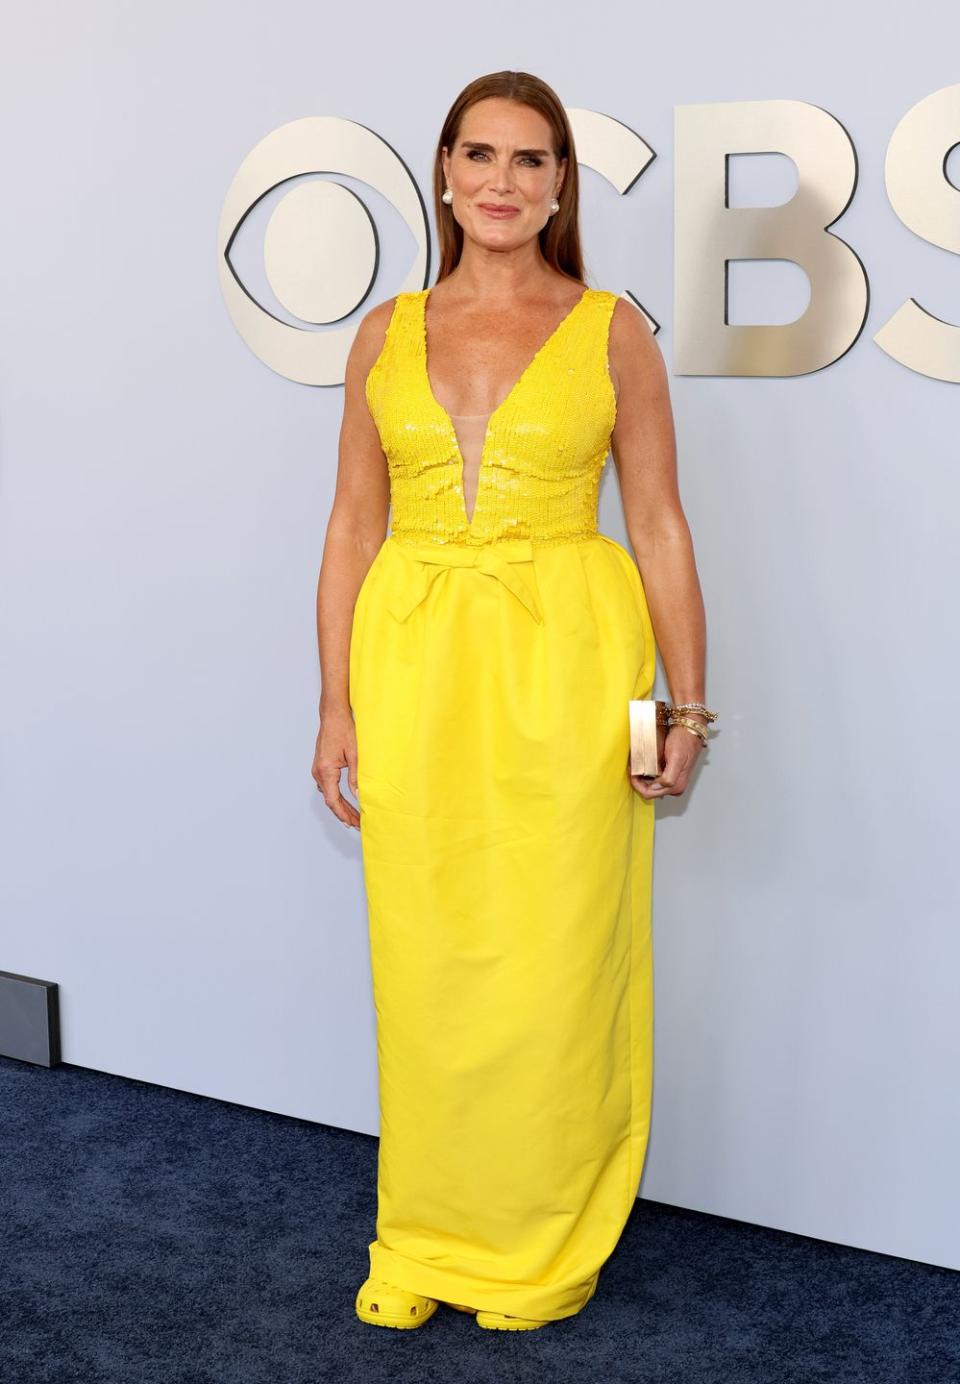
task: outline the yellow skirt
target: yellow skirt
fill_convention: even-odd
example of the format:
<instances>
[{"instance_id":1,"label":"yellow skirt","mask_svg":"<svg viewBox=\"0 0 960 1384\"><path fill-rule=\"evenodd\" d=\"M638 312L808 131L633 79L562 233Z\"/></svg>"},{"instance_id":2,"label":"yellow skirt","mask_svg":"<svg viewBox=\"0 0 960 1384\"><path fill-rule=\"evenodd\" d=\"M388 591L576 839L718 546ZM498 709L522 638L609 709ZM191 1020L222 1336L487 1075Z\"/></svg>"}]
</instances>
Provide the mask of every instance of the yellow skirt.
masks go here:
<instances>
[{"instance_id":1,"label":"yellow skirt","mask_svg":"<svg viewBox=\"0 0 960 1384\"><path fill-rule=\"evenodd\" d=\"M571 1316L586 1303L634 1205L647 1144L652 1080L653 998L651 892L654 810L630 785L628 699L651 695L657 652L642 581L631 555L610 537L599 534L558 545L519 540L476 546L384 540L357 596L350 650L350 688L358 742L358 791L377 1035L380 1117L376 1238L369 1246L370 1272L398 1286L448 1302L546 1320Z\"/></svg>"}]
</instances>

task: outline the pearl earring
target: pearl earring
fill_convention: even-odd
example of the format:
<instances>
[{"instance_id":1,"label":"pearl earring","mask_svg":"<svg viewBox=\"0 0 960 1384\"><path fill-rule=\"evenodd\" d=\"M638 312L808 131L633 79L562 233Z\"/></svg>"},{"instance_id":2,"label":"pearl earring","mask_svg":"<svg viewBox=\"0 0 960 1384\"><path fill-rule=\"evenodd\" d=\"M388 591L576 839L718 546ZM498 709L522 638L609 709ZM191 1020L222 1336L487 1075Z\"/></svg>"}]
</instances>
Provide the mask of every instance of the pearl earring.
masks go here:
<instances>
[{"instance_id":1,"label":"pearl earring","mask_svg":"<svg viewBox=\"0 0 960 1384\"><path fill-rule=\"evenodd\" d=\"M555 214L559 211L560 207L559 201L555 197L551 202L550 206L550 210L551 214Z\"/></svg>"},{"instance_id":2,"label":"pearl earring","mask_svg":"<svg viewBox=\"0 0 960 1384\"><path fill-rule=\"evenodd\" d=\"M442 202L448 205L452 203L453 199L453 194L451 189L448 186L444 191L441 198Z\"/></svg>"}]
</instances>

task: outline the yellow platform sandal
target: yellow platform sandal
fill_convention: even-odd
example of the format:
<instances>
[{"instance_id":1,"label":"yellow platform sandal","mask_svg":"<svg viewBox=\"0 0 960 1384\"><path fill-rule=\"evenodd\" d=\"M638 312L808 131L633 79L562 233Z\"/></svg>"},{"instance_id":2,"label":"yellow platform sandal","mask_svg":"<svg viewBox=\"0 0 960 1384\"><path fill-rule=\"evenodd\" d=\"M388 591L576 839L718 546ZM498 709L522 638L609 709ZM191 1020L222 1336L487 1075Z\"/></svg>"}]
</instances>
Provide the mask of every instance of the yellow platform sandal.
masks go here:
<instances>
[{"instance_id":1,"label":"yellow platform sandal","mask_svg":"<svg viewBox=\"0 0 960 1384\"><path fill-rule=\"evenodd\" d=\"M357 1316L363 1321L374 1325L399 1329L411 1329L421 1326L436 1312L439 1304L437 1300L395 1286L373 1277L368 1277L358 1291L355 1304Z\"/></svg>"}]
</instances>

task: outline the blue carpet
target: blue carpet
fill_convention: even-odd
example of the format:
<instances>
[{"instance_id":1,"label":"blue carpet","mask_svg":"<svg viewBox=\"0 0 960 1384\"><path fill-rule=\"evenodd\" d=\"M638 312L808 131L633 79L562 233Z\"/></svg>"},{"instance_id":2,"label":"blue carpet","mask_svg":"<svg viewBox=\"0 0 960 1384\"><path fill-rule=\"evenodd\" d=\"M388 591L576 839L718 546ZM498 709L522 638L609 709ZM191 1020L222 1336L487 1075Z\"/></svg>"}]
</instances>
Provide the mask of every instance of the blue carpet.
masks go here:
<instances>
[{"instance_id":1,"label":"blue carpet","mask_svg":"<svg viewBox=\"0 0 960 1384\"><path fill-rule=\"evenodd\" d=\"M577 1384L581 1381L683 1384L957 1384L960 1379L960 1274L639 1199L591 1302L578 1315L529 1333L484 1332L470 1316L442 1307L421 1329L403 1332L368 1326L354 1316L354 1295L367 1270L367 1242L374 1234L377 1139L69 1065L48 1070L0 1058L0 1384L303 1384L326 1380L351 1384Z\"/></svg>"}]
</instances>

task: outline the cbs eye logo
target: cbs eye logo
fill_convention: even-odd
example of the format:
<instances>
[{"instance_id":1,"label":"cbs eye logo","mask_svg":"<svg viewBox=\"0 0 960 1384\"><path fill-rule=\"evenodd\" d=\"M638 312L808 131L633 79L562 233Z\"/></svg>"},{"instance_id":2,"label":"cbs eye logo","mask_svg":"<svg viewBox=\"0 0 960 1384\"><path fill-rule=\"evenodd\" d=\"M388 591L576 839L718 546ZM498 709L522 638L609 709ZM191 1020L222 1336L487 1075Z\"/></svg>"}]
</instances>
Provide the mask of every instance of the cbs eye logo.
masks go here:
<instances>
[{"instance_id":1,"label":"cbs eye logo","mask_svg":"<svg viewBox=\"0 0 960 1384\"><path fill-rule=\"evenodd\" d=\"M385 140L366 127L342 117L322 116L296 119L265 136L243 160L225 196L218 229L217 248L219 284L232 322L253 353L276 373L301 384L341 385L357 324L342 321L361 305L374 286L379 262L379 243L374 218L359 195L335 179L338 174L362 181L388 201L411 233L415 247L412 263L400 286L382 294L383 299L399 291L416 291L426 285L430 245L427 209L409 168ZM613 118L585 110L568 110L580 165L592 166L624 196L655 157L653 150L633 131ZM334 175L300 182L286 191L268 217L263 238L263 269L276 302L297 321L284 321L256 299L239 278L230 256L242 226L259 202L281 184L308 174ZM644 313L654 331L659 327Z\"/></svg>"}]
</instances>

